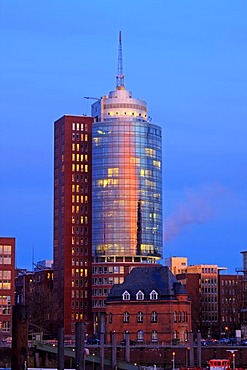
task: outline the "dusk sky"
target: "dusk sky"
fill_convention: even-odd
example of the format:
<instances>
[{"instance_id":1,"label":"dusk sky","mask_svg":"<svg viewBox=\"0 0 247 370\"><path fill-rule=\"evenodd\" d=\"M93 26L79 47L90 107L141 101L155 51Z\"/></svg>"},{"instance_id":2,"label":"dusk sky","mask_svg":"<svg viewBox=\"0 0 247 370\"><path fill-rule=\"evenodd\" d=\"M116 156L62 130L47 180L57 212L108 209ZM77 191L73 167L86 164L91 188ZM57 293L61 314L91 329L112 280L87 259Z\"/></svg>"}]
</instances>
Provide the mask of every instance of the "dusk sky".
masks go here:
<instances>
[{"instance_id":1,"label":"dusk sky","mask_svg":"<svg viewBox=\"0 0 247 370\"><path fill-rule=\"evenodd\" d=\"M65 114L90 114L90 104L95 101L84 100L85 96L100 97L115 89L115 77L117 70L118 32L122 30L123 54L123 65L126 88L133 92L133 97L145 100L153 123L161 125L163 129L163 159L164 257L175 256L187 256L189 264L214 264L227 267L229 273L235 273L235 268L243 266L241 251L247 250L247 143L247 0L241 0L131 0L120 1L58 0L1 0L0 5L0 226L0 236L16 237L16 266L32 269L32 260L53 259L53 133L54 121Z\"/></svg>"}]
</instances>

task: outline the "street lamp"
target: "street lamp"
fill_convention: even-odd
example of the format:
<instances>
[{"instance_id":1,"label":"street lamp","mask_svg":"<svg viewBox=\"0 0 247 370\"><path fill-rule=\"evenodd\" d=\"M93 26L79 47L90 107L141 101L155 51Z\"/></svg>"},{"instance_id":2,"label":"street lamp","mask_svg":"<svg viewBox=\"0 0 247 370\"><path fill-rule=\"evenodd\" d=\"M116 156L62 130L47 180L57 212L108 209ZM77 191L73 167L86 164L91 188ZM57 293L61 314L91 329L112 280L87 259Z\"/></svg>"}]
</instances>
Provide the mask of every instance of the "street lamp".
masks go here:
<instances>
[{"instance_id":1,"label":"street lamp","mask_svg":"<svg viewBox=\"0 0 247 370\"><path fill-rule=\"evenodd\" d=\"M174 370L175 368L175 352L172 352L172 369Z\"/></svg>"},{"instance_id":2,"label":"street lamp","mask_svg":"<svg viewBox=\"0 0 247 370\"><path fill-rule=\"evenodd\" d=\"M94 370L94 358L95 354L94 353L92 354L93 358L93 370Z\"/></svg>"},{"instance_id":3,"label":"street lamp","mask_svg":"<svg viewBox=\"0 0 247 370\"><path fill-rule=\"evenodd\" d=\"M239 351L237 350L226 350L232 354L232 358L233 364L232 366L233 370L235 370L235 352Z\"/></svg>"}]
</instances>

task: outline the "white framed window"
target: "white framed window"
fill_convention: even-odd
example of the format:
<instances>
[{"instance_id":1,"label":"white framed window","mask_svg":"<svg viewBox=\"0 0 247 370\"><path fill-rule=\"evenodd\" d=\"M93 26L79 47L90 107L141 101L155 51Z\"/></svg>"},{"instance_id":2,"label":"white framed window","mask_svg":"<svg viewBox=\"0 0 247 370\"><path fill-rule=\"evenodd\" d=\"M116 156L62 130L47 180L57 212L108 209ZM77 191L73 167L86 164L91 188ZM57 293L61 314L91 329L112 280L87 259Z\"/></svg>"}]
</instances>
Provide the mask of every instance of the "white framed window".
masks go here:
<instances>
[{"instance_id":1,"label":"white framed window","mask_svg":"<svg viewBox=\"0 0 247 370\"><path fill-rule=\"evenodd\" d=\"M123 300L130 300L130 293L127 291L125 291L122 295Z\"/></svg>"},{"instance_id":2,"label":"white framed window","mask_svg":"<svg viewBox=\"0 0 247 370\"><path fill-rule=\"evenodd\" d=\"M141 322L142 324L143 320L143 316L144 318L143 312L139 311L137 315L137 322Z\"/></svg>"},{"instance_id":3,"label":"white framed window","mask_svg":"<svg viewBox=\"0 0 247 370\"><path fill-rule=\"evenodd\" d=\"M158 315L156 311L153 311L151 315L151 322L157 322L158 320Z\"/></svg>"},{"instance_id":4,"label":"white framed window","mask_svg":"<svg viewBox=\"0 0 247 370\"><path fill-rule=\"evenodd\" d=\"M150 293L150 300L157 300L158 298L158 294L155 290L151 290L153 291Z\"/></svg>"},{"instance_id":5,"label":"white framed window","mask_svg":"<svg viewBox=\"0 0 247 370\"><path fill-rule=\"evenodd\" d=\"M124 312L123 318L123 322L125 323L129 323L129 313L128 312Z\"/></svg>"},{"instance_id":6,"label":"white framed window","mask_svg":"<svg viewBox=\"0 0 247 370\"><path fill-rule=\"evenodd\" d=\"M137 333L137 341L139 342L143 342L144 338L144 335L143 330L139 330Z\"/></svg>"},{"instance_id":7,"label":"white framed window","mask_svg":"<svg viewBox=\"0 0 247 370\"><path fill-rule=\"evenodd\" d=\"M158 340L158 333L155 329L154 331L153 329L151 338L152 342L157 342Z\"/></svg>"},{"instance_id":8,"label":"white framed window","mask_svg":"<svg viewBox=\"0 0 247 370\"><path fill-rule=\"evenodd\" d=\"M144 294L140 289L136 294L136 300L144 300Z\"/></svg>"}]
</instances>

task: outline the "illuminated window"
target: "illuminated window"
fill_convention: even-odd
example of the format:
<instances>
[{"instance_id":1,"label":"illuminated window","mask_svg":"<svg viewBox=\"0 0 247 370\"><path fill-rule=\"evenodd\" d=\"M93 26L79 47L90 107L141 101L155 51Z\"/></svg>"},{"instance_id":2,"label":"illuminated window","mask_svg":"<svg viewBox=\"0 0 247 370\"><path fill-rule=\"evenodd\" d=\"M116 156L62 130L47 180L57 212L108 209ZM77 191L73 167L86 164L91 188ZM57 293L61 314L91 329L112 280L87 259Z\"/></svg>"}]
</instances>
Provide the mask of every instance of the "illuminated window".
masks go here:
<instances>
[{"instance_id":1,"label":"illuminated window","mask_svg":"<svg viewBox=\"0 0 247 370\"><path fill-rule=\"evenodd\" d=\"M161 162L159 161L153 160L153 165L159 168L160 170L161 166Z\"/></svg>"},{"instance_id":2,"label":"illuminated window","mask_svg":"<svg viewBox=\"0 0 247 370\"><path fill-rule=\"evenodd\" d=\"M153 149L149 148L145 148L145 154L150 157L154 158L156 155L156 151Z\"/></svg>"}]
</instances>

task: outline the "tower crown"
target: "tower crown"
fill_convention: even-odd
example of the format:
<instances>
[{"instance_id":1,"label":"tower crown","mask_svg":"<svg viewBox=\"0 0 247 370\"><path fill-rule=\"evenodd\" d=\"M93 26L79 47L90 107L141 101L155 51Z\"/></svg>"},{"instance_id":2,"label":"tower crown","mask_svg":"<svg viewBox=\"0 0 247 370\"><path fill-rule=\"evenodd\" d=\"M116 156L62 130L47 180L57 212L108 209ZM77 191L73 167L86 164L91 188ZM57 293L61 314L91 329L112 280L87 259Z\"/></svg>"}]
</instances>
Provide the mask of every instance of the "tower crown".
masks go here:
<instances>
[{"instance_id":1,"label":"tower crown","mask_svg":"<svg viewBox=\"0 0 247 370\"><path fill-rule=\"evenodd\" d=\"M125 89L124 84L123 64L122 59L122 45L121 30L119 33L119 40L118 57L118 69L116 77L116 88L117 90L121 90Z\"/></svg>"}]
</instances>

